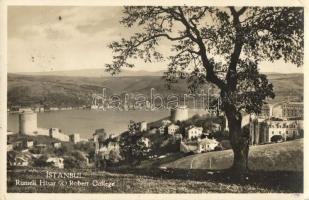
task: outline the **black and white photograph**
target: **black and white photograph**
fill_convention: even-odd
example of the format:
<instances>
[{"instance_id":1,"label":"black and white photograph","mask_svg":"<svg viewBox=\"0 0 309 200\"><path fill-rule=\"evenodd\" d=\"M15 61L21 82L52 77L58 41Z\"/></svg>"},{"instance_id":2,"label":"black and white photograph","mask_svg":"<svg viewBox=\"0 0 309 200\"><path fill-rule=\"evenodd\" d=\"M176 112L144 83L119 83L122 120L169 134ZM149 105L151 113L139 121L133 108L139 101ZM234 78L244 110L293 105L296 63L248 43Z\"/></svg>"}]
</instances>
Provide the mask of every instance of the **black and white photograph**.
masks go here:
<instances>
[{"instance_id":1,"label":"black and white photograph","mask_svg":"<svg viewBox=\"0 0 309 200\"><path fill-rule=\"evenodd\" d=\"M274 193L293 194L300 199L304 193L304 150L305 50L305 5L295 6L213 5L206 1L197 5L184 3L149 5L122 4L110 5L21 5L6 5L6 29L0 31L6 35L4 74L6 85L1 88L6 101L1 103L1 107L5 107L5 124L0 126L4 135L5 176L6 193L59 193L108 194L113 193L128 194L164 194L187 193L191 194L218 193L247 193L270 194Z\"/></svg>"}]
</instances>

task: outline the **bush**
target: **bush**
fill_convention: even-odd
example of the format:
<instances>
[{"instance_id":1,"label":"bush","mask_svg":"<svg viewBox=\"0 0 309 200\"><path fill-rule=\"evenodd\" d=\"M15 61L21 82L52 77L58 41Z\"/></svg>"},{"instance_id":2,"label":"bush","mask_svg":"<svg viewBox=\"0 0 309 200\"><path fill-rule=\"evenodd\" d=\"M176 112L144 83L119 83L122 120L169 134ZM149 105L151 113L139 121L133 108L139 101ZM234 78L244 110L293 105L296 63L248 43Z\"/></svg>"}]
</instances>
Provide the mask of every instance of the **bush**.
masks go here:
<instances>
[{"instance_id":1,"label":"bush","mask_svg":"<svg viewBox=\"0 0 309 200\"><path fill-rule=\"evenodd\" d=\"M280 135L275 135L271 137L271 142L280 142L284 141L284 138Z\"/></svg>"}]
</instances>

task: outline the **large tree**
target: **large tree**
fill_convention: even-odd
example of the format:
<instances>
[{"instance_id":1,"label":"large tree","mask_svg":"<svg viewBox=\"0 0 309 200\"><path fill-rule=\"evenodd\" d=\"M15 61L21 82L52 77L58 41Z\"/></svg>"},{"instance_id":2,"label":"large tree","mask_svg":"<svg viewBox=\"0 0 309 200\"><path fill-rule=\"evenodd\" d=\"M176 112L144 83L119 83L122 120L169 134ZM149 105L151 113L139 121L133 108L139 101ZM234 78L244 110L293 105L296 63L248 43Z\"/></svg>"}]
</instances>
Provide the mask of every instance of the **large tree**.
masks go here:
<instances>
[{"instance_id":1,"label":"large tree","mask_svg":"<svg viewBox=\"0 0 309 200\"><path fill-rule=\"evenodd\" d=\"M169 60L168 68L165 77L168 83L174 83L181 78L188 79L190 89L195 89L208 82L216 85L219 89L222 102L221 107L227 118L229 129L229 135L234 155L234 161L232 169L242 172L248 169L249 136L241 130L242 112L253 113L259 113L263 104L268 97L274 97L272 84L268 82L267 77L259 72L258 64L264 61L284 60L300 67L303 63L303 53L304 39L303 22L304 18L303 8L291 7L186 7L179 6L170 7L129 7L123 9L123 16L120 23L129 28L134 28L136 33L119 41L112 42L109 47L114 51L113 62L106 65L108 71L114 74L121 72L121 68L126 67L133 68L132 59L143 59L147 62ZM164 43L168 44L171 50L168 57L160 52L158 47Z\"/></svg>"}]
</instances>

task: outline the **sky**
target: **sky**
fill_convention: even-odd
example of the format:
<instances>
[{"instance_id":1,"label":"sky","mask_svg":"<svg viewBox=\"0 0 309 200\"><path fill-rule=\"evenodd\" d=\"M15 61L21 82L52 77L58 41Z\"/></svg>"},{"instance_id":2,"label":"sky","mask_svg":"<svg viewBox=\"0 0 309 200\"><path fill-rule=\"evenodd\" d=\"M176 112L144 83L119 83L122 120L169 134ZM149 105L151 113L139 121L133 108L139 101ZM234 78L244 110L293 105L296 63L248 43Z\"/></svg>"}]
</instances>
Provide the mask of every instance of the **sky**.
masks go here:
<instances>
[{"instance_id":1,"label":"sky","mask_svg":"<svg viewBox=\"0 0 309 200\"><path fill-rule=\"evenodd\" d=\"M118 23L122 15L122 7L88 7L90 6L78 7L50 6L10 6L8 9L8 72L38 72L57 71L92 68L100 68L104 69L104 65L112 62L112 52L107 46L110 42L119 40L123 37L127 37L135 32L136 28L130 29L126 28ZM273 62L275 63L263 62L260 66L261 72L294 73L303 72L303 68L298 68L294 65L280 61ZM135 67L133 70L157 71L166 69L167 63L145 63L141 60L134 60ZM168 44L163 42L160 48L162 53L167 50Z\"/></svg>"}]
</instances>

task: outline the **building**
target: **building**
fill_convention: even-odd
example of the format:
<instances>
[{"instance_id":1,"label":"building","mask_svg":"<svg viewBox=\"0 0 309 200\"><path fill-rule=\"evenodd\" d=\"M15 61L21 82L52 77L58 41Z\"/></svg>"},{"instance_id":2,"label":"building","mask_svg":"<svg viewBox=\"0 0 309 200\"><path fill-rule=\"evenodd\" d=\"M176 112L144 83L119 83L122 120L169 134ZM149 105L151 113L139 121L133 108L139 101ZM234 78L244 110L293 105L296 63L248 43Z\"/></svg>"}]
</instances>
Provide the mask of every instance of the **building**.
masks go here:
<instances>
[{"instance_id":1,"label":"building","mask_svg":"<svg viewBox=\"0 0 309 200\"><path fill-rule=\"evenodd\" d=\"M96 152L99 151L100 147L100 143L102 143L109 138L109 133L108 135L105 131L105 129L96 129L94 134L93 135L93 139L95 146Z\"/></svg>"},{"instance_id":2,"label":"building","mask_svg":"<svg viewBox=\"0 0 309 200\"><path fill-rule=\"evenodd\" d=\"M48 163L52 165L54 167L56 167L62 169L64 168L64 159L59 157L49 157L46 161L46 163Z\"/></svg>"},{"instance_id":3,"label":"building","mask_svg":"<svg viewBox=\"0 0 309 200\"><path fill-rule=\"evenodd\" d=\"M23 111L23 112L19 114L19 133L21 134L30 135L34 135L36 134L38 129L37 124L37 114L31 111Z\"/></svg>"},{"instance_id":4,"label":"building","mask_svg":"<svg viewBox=\"0 0 309 200\"><path fill-rule=\"evenodd\" d=\"M278 135L283 136L281 137L285 140L291 138L291 139L299 136L300 134L300 130L304 127L301 127L302 122L300 122L296 120L286 120L284 121L270 121L269 124L269 130L268 141L270 142L272 137Z\"/></svg>"},{"instance_id":5,"label":"building","mask_svg":"<svg viewBox=\"0 0 309 200\"><path fill-rule=\"evenodd\" d=\"M50 128L49 131L50 137L56 139L57 139L64 142L69 142L70 140L69 136L62 133L61 132L58 128Z\"/></svg>"},{"instance_id":6,"label":"building","mask_svg":"<svg viewBox=\"0 0 309 200\"><path fill-rule=\"evenodd\" d=\"M97 145L95 151L97 156L99 156L104 159L109 159L110 152L113 151L118 152L120 151L120 147L118 142L114 139L110 139L112 138L108 139L103 142L99 142L98 147Z\"/></svg>"},{"instance_id":7,"label":"building","mask_svg":"<svg viewBox=\"0 0 309 200\"><path fill-rule=\"evenodd\" d=\"M303 102L294 102L286 101L288 102L283 102L275 104L272 105L270 113L271 113L271 117L284 119L297 118L303 118L303 111L304 109Z\"/></svg>"},{"instance_id":8,"label":"building","mask_svg":"<svg viewBox=\"0 0 309 200\"><path fill-rule=\"evenodd\" d=\"M175 131L178 131L179 127L178 125L172 124L167 127L168 133L168 134L173 135L177 132Z\"/></svg>"},{"instance_id":9,"label":"building","mask_svg":"<svg viewBox=\"0 0 309 200\"><path fill-rule=\"evenodd\" d=\"M175 108L172 108L171 111L171 121L175 123L175 122L180 121L184 121L189 119L189 112L187 106L179 106Z\"/></svg>"},{"instance_id":10,"label":"building","mask_svg":"<svg viewBox=\"0 0 309 200\"><path fill-rule=\"evenodd\" d=\"M203 139L199 141L198 140L198 145L197 152L199 153L211 151L215 150L215 146L216 148L219 144L219 142L218 141L214 139L205 138Z\"/></svg>"},{"instance_id":11,"label":"building","mask_svg":"<svg viewBox=\"0 0 309 200\"><path fill-rule=\"evenodd\" d=\"M202 134L203 132L203 128L201 127L191 126L186 129L186 133L187 139L191 140L191 139L195 138L199 138Z\"/></svg>"},{"instance_id":12,"label":"building","mask_svg":"<svg viewBox=\"0 0 309 200\"><path fill-rule=\"evenodd\" d=\"M24 143L24 148L32 148L34 146L34 142L31 140L25 140L23 141Z\"/></svg>"},{"instance_id":13,"label":"building","mask_svg":"<svg viewBox=\"0 0 309 200\"><path fill-rule=\"evenodd\" d=\"M140 127L140 132L148 131L147 130L147 122L143 121L141 123L140 121L140 126L139 129Z\"/></svg>"},{"instance_id":14,"label":"building","mask_svg":"<svg viewBox=\"0 0 309 200\"><path fill-rule=\"evenodd\" d=\"M72 134L68 137L70 137L70 142L73 142L75 144L81 141L80 136L81 135L77 133L73 133L75 134Z\"/></svg>"},{"instance_id":15,"label":"building","mask_svg":"<svg viewBox=\"0 0 309 200\"><path fill-rule=\"evenodd\" d=\"M62 143L60 142L53 142L52 144L53 148L59 149L60 147L61 149Z\"/></svg>"}]
</instances>

